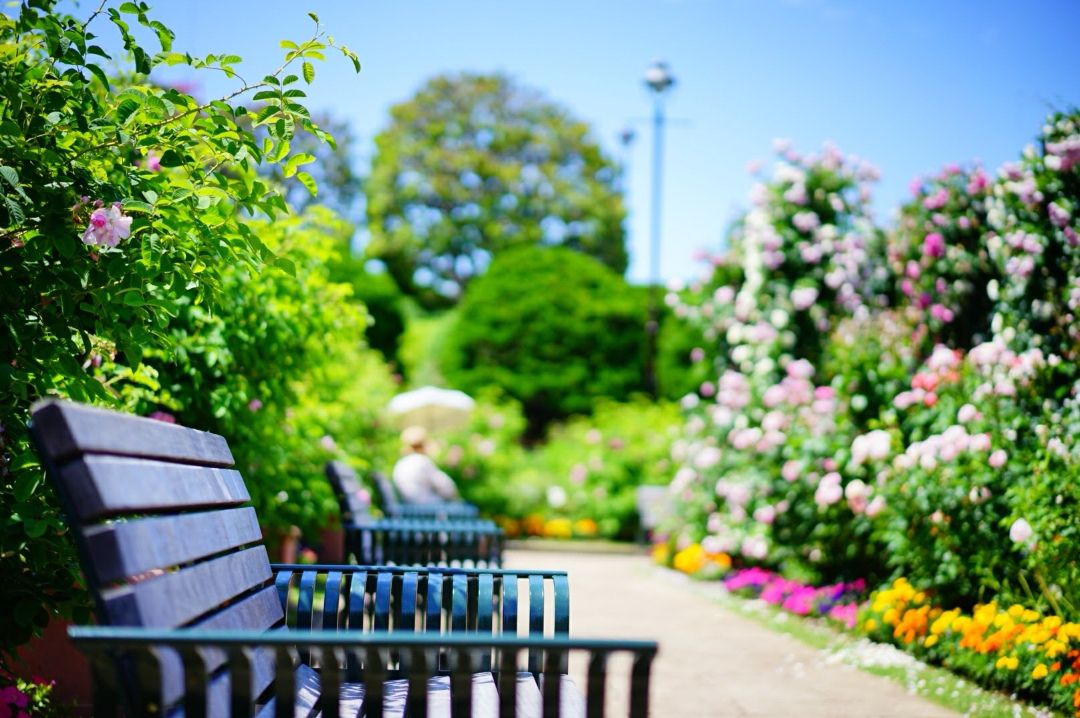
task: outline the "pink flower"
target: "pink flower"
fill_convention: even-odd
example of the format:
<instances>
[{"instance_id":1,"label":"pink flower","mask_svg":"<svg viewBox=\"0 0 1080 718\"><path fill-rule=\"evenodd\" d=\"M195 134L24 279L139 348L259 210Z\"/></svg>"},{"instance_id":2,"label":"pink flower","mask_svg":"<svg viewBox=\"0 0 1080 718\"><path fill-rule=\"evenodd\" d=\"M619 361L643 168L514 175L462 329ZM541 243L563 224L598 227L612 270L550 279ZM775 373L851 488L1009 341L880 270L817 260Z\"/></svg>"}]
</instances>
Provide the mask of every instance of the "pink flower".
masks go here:
<instances>
[{"instance_id":1,"label":"pink flower","mask_svg":"<svg viewBox=\"0 0 1080 718\"><path fill-rule=\"evenodd\" d=\"M992 452L989 457L988 460L989 465L994 468L1000 468L1005 465L1008 457L1006 451L999 449Z\"/></svg>"},{"instance_id":2,"label":"pink flower","mask_svg":"<svg viewBox=\"0 0 1080 718\"><path fill-rule=\"evenodd\" d=\"M332 436L328 435L325 435L319 439L320 446L327 451L334 452L337 448L336 443Z\"/></svg>"},{"instance_id":3,"label":"pink flower","mask_svg":"<svg viewBox=\"0 0 1080 718\"><path fill-rule=\"evenodd\" d=\"M702 396L707 398L712 396L716 393L716 389L715 385L711 382L703 382L699 388L699 392Z\"/></svg>"},{"instance_id":4,"label":"pink flower","mask_svg":"<svg viewBox=\"0 0 1080 718\"><path fill-rule=\"evenodd\" d=\"M945 255L945 243L944 238L939 232L932 232L925 237L923 245L923 251L924 255L934 258L939 258Z\"/></svg>"},{"instance_id":5,"label":"pink flower","mask_svg":"<svg viewBox=\"0 0 1080 718\"><path fill-rule=\"evenodd\" d=\"M865 511L865 515L870 518L873 518L882 512L886 506L886 501L883 496L878 495L873 498L866 507Z\"/></svg>"},{"instance_id":6,"label":"pink flower","mask_svg":"<svg viewBox=\"0 0 1080 718\"><path fill-rule=\"evenodd\" d=\"M263 404L260 399L254 398L249 402L247 406L250 411L255 412L259 411L262 408Z\"/></svg>"},{"instance_id":7,"label":"pink flower","mask_svg":"<svg viewBox=\"0 0 1080 718\"><path fill-rule=\"evenodd\" d=\"M966 187L968 194L976 194L984 190L988 187L989 183L987 176L981 169L977 169L972 175Z\"/></svg>"},{"instance_id":8,"label":"pink flower","mask_svg":"<svg viewBox=\"0 0 1080 718\"><path fill-rule=\"evenodd\" d=\"M955 317L954 312L950 309L939 303L937 303L931 306L930 312L932 317L937 320L946 323L950 323Z\"/></svg>"},{"instance_id":9,"label":"pink flower","mask_svg":"<svg viewBox=\"0 0 1080 718\"><path fill-rule=\"evenodd\" d=\"M781 471L781 475L787 482L793 482L798 479L801 471L801 466L798 461L790 460L783 464Z\"/></svg>"},{"instance_id":10,"label":"pink flower","mask_svg":"<svg viewBox=\"0 0 1080 718\"><path fill-rule=\"evenodd\" d=\"M705 356L705 351L700 347L696 347L690 351L690 358L692 362L696 363L704 360Z\"/></svg>"},{"instance_id":11,"label":"pink flower","mask_svg":"<svg viewBox=\"0 0 1080 718\"><path fill-rule=\"evenodd\" d=\"M813 287L801 287L792 290L791 295L792 302L796 310L802 311L807 309L812 306L817 299L818 295L818 290Z\"/></svg>"},{"instance_id":12,"label":"pink flower","mask_svg":"<svg viewBox=\"0 0 1080 718\"><path fill-rule=\"evenodd\" d=\"M976 407L969 403L963 405L958 412L958 421L961 423L968 423L981 417Z\"/></svg>"},{"instance_id":13,"label":"pink flower","mask_svg":"<svg viewBox=\"0 0 1080 718\"><path fill-rule=\"evenodd\" d=\"M949 196L948 191L943 188L939 188L934 194L927 197L923 200L923 206L928 210L936 210L941 208L948 202Z\"/></svg>"},{"instance_id":14,"label":"pink flower","mask_svg":"<svg viewBox=\"0 0 1080 718\"><path fill-rule=\"evenodd\" d=\"M148 170L154 172L160 171L161 167L160 156L152 151L146 155L143 166Z\"/></svg>"},{"instance_id":15,"label":"pink flower","mask_svg":"<svg viewBox=\"0 0 1080 718\"><path fill-rule=\"evenodd\" d=\"M1023 544L1028 542L1032 537L1034 532L1029 522L1022 518L1013 522L1010 528L1009 533L1010 538L1013 542Z\"/></svg>"},{"instance_id":16,"label":"pink flower","mask_svg":"<svg viewBox=\"0 0 1080 718\"><path fill-rule=\"evenodd\" d=\"M175 424L176 420L172 414L158 410L150 414L148 418L166 423Z\"/></svg>"},{"instance_id":17,"label":"pink flower","mask_svg":"<svg viewBox=\"0 0 1080 718\"><path fill-rule=\"evenodd\" d=\"M100 206L91 213L88 225L82 236L83 243L90 245L114 247L123 239L129 237L132 218L123 215L119 202L106 209Z\"/></svg>"}]
</instances>

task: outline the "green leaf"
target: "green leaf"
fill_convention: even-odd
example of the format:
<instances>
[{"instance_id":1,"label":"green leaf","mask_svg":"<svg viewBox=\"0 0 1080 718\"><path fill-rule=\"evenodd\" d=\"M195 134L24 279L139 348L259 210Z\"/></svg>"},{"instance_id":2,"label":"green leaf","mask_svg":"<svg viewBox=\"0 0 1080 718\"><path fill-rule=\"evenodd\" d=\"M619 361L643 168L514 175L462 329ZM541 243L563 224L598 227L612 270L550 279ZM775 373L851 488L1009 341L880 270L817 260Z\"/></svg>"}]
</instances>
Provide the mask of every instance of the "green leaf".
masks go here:
<instances>
[{"instance_id":1,"label":"green leaf","mask_svg":"<svg viewBox=\"0 0 1080 718\"><path fill-rule=\"evenodd\" d=\"M319 17L313 12L308 12L308 16L317 24L320 22Z\"/></svg>"},{"instance_id":2,"label":"green leaf","mask_svg":"<svg viewBox=\"0 0 1080 718\"><path fill-rule=\"evenodd\" d=\"M184 165L184 160L176 151L169 149L162 154L159 161L162 167L178 167Z\"/></svg>"},{"instance_id":3,"label":"green leaf","mask_svg":"<svg viewBox=\"0 0 1080 718\"><path fill-rule=\"evenodd\" d=\"M285 177L290 177L294 175L299 167L315 161L315 157L312 154L300 153L289 158L284 166L283 171Z\"/></svg>"},{"instance_id":4,"label":"green leaf","mask_svg":"<svg viewBox=\"0 0 1080 718\"><path fill-rule=\"evenodd\" d=\"M0 177L4 180L13 188L18 188L19 180L17 172L13 168L5 166L0 166Z\"/></svg>"},{"instance_id":5,"label":"green leaf","mask_svg":"<svg viewBox=\"0 0 1080 718\"><path fill-rule=\"evenodd\" d=\"M297 173L296 177L310 193L313 197L317 196L317 184L313 177L309 174L301 171Z\"/></svg>"},{"instance_id":6,"label":"green leaf","mask_svg":"<svg viewBox=\"0 0 1080 718\"><path fill-rule=\"evenodd\" d=\"M286 257L280 256L273 261L273 266L285 272L290 275L295 276L296 274L296 266L294 262Z\"/></svg>"},{"instance_id":7,"label":"green leaf","mask_svg":"<svg viewBox=\"0 0 1080 718\"><path fill-rule=\"evenodd\" d=\"M280 140L278 143L274 151L267 159L271 163L275 163L280 162L283 158L289 154L290 148L290 144L288 140Z\"/></svg>"},{"instance_id":8,"label":"green leaf","mask_svg":"<svg viewBox=\"0 0 1080 718\"><path fill-rule=\"evenodd\" d=\"M127 199L122 204L124 209L130 211L148 213L154 212L151 204L142 201Z\"/></svg>"},{"instance_id":9,"label":"green leaf","mask_svg":"<svg viewBox=\"0 0 1080 718\"><path fill-rule=\"evenodd\" d=\"M305 61L302 66L303 75L304 79L307 84L311 84L314 80L315 74L314 66L309 62Z\"/></svg>"},{"instance_id":10,"label":"green leaf","mask_svg":"<svg viewBox=\"0 0 1080 718\"><path fill-rule=\"evenodd\" d=\"M121 13L132 14L138 15L140 11L138 7L132 2L125 2L120 5L118 9Z\"/></svg>"}]
</instances>

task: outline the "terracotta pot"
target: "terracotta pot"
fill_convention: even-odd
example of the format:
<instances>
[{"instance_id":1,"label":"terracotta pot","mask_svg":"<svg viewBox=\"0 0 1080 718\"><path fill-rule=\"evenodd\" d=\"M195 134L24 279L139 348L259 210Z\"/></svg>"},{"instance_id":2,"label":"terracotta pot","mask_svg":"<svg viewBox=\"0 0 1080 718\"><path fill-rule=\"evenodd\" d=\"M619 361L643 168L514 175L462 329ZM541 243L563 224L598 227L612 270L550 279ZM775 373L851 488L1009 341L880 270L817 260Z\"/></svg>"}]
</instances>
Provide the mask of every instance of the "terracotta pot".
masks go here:
<instances>
[{"instance_id":1,"label":"terracotta pot","mask_svg":"<svg viewBox=\"0 0 1080 718\"><path fill-rule=\"evenodd\" d=\"M321 551L319 552L320 560L325 563L339 564L344 562L344 533L340 527L328 526L320 532Z\"/></svg>"}]
</instances>

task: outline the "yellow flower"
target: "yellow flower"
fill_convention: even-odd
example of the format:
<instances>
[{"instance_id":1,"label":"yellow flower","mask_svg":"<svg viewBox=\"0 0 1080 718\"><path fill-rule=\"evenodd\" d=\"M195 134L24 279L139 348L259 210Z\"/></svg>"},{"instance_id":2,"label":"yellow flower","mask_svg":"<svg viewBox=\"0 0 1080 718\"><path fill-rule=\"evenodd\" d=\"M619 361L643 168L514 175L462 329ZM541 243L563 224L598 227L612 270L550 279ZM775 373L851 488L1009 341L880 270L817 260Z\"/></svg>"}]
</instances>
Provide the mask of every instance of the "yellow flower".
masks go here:
<instances>
[{"instance_id":1,"label":"yellow flower","mask_svg":"<svg viewBox=\"0 0 1080 718\"><path fill-rule=\"evenodd\" d=\"M1018 666L1019 662L1017 657L1013 656L1001 656L994 665L999 669L1015 670Z\"/></svg>"},{"instance_id":2,"label":"yellow flower","mask_svg":"<svg viewBox=\"0 0 1080 718\"><path fill-rule=\"evenodd\" d=\"M1039 662L1032 672L1032 678L1037 680L1044 678L1048 674L1048 670L1045 664Z\"/></svg>"},{"instance_id":3,"label":"yellow flower","mask_svg":"<svg viewBox=\"0 0 1080 718\"><path fill-rule=\"evenodd\" d=\"M899 614L896 608L890 608L886 610L882 618L885 623L892 625L896 623Z\"/></svg>"},{"instance_id":4,"label":"yellow flower","mask_svg":"<svg viewBox=\"0 0 1080 718\"><path fill-rule=\"evenodd\" d=\"M1023 606L1019 604L1014 604L1009 607L1008 612L1009 616L1015 619L1020 619L1023 615L1025 610Z\"/></svg>"},{"instance_id":5,"label":"yellow flower","mask_svg":"<svg viewBox=\"0 0 1080 718\"><path fill-rule=\"evenodd\" d=\"M871 618L865 621L864 626L864 630L867 632L871 632L875 630L878 624L875 619Z\"/></svg>"},{"instance_id":6,"label":"yellow flower","mask_svg":"<svg viewBox=\"0 0 1080 718\"><path fill-rule=\"evenodd\" d=\"M938 635L929 635L924 641L924 646L928 648L934 646L938 641Z\"/></svg>"},{"instance_id":7,"label":"yellow flower","mask_svg":"<svg viewBox=\"0 0 1080 718\"><path fill-rule=\"evenodd\" d=\"M732 560L730 555L724 552L719 552L721 553L708 554L707 557L722 569L726 570L730 568L732 564Z\"/></svg>"},{"instance_id":8,"label":"yellow flower","mask_svg":"<svg viewBox=\"0 0 1080 718\"><path fill-rule=\"evenodd\" d=\"M706 558L704 550L699 544L695 543L680 551L675 554L673 561L674 568L682 572L690 574L696 573L702 569L706 562Z\"/></svg>"}]
</instances>

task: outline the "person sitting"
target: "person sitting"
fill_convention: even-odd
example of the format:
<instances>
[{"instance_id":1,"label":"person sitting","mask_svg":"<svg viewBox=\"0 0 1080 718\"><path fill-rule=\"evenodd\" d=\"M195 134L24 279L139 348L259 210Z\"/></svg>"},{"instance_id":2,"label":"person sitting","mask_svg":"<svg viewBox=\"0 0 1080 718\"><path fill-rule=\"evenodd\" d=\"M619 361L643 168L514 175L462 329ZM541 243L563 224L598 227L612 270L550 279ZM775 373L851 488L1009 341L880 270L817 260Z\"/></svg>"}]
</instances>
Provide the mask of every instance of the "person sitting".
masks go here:
<instances>
[{"instance_id":1,"label":"person sitting","mask_svg":"<svg viewBox=\"0 0 1080 718\"><path fill-rule=\"evenodd\" d=\"M423 427L413 426L404 430L401 436L404 454L395 464L392 471L392 480L402 501L406 503L421 504L433 504L451 502L460 500L457 488L453 481L445 472L441 471L427 454L427 434Z\"/></svg>"}]
</instances>

